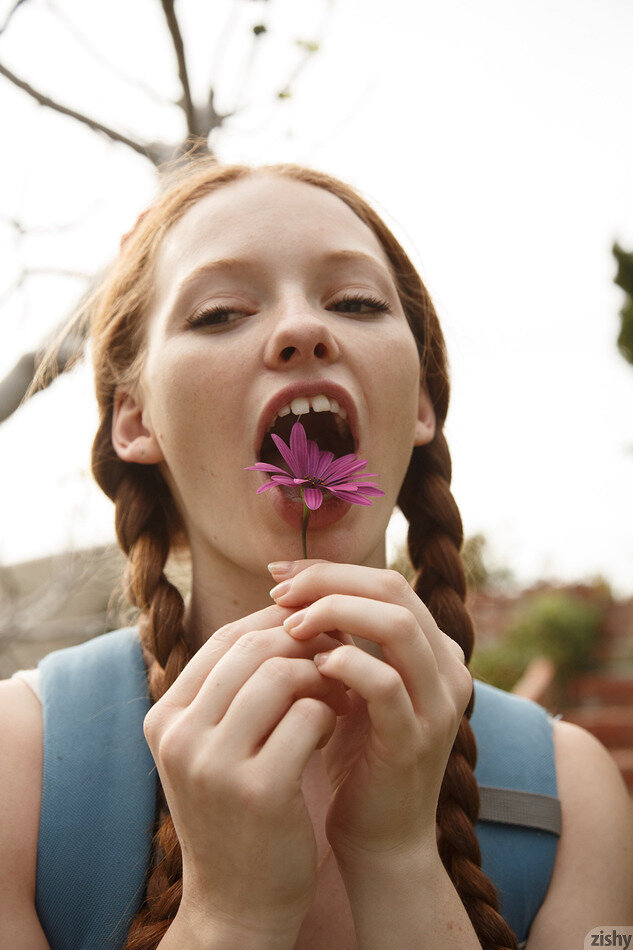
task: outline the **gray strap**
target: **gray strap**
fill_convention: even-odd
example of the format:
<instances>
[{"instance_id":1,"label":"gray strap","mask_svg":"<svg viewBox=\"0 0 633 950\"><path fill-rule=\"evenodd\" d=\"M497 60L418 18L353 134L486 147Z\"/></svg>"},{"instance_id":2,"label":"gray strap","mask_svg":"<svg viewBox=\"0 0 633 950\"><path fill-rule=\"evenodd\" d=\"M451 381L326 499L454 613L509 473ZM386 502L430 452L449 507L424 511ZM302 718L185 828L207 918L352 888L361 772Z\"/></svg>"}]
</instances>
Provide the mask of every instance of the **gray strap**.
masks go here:
<instances>
[{"instance_id":1,"label":"gray strap","mask_svg":"<svg viewBox=\"0 0 633 950\"><path fill-rule=\"evenodd\" d=\"M551 832L560 836L562 826L561 807L560 800L555 797L517 790L485 786L479 786L481 807L479 816L480 820L522 825Z\"/></svg>"}]
</instances>

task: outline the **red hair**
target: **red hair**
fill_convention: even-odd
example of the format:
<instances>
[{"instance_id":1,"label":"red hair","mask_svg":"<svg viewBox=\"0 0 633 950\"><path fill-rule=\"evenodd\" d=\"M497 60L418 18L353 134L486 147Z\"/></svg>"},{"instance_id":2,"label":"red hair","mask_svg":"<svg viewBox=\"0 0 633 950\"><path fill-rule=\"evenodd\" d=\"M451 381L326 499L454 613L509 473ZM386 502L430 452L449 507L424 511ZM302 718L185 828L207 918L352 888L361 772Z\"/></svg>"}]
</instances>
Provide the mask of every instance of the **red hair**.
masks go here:
<instances>
[{"instance_id":1,"label":"red hair","mask_svg":"<svg viewBox=\"0 0 633 950\"><path fill-rule=\"evenodd\" d=\"M115 452L111 439L115 387L135 387L145 356L147 310L157 253L166 232L197 200L230 182L267 172L322 188L338 197L374 232L384 250L419 352L421 372L436 414L436 435L430 444L415 447L397 501L408 522L408 553L415 572L412 587L430 610L439 627L459 643L469 664L473 648L473 625L465 605L466 585L460 552L464 537L461 518L451 491L451 459L443 431L449 403L449 383L445 342L430 296L402 247L369 204L350 186L322 172L294 164L256 166L220 165L210 158L199 158L174 171L158 198L123 241L121 252L93 295L87 310L100 422L93 446L92 471L100 487L114 501L117 538L128 560L125 575L126 594L131 604L139 609L139 629L147 664L151 698L155 703L177 678L191 656L183 624L183 597L164 572L171 552L188 548L181 517L158 467L123 462ZM476 742L470 723L474 701L474 692L461 722L446 769L437 810L440 855L485 950L519 947L514 933L499 914L496 888L481 869L481 854L475 830L480 804L474 770L477 758ZM145 896L128 934L125 950L154 950L176 914L182 894L182 857L178 839L159 780L159 790L155 832Z\"/></svg>"}]
</instances>

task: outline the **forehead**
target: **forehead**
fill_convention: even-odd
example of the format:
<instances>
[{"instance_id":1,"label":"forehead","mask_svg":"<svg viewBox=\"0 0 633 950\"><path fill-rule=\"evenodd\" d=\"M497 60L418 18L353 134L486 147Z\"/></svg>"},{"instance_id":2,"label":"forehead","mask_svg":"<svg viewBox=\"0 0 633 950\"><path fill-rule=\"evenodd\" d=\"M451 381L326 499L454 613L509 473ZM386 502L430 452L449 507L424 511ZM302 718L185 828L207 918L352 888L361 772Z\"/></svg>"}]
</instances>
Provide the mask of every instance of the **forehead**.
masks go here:
<instances>
[{"instance_id":1,"label":"forehead","mask_svg":"<svg viewBox=\"0 0 633 950\"><path fill-rule=\"evenodd\" d=\"M202 197L169 230L159 250L157 264L157 291L163 289L175 279L182 279L191 270L216 258L232 256L256 259L272 264L291 259L292 264L309 263L310 259L333 250L348 249L360 250L379 258L390 272L390 263L377 236L342 200L323 188L272 174L258 174L220 187L217 191Z\"/></svg>"}]
</instances>

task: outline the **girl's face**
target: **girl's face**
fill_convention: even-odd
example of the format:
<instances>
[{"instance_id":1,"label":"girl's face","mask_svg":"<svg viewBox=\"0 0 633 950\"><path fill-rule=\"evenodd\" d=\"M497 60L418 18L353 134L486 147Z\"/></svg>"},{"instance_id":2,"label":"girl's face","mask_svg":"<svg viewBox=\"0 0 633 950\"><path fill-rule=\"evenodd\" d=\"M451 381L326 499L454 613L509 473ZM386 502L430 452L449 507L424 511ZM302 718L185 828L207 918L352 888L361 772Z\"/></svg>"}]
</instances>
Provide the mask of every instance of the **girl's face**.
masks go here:
<instances>
[{"instance_id":1,"label":"girl's face","mask_svg":"<svg viewBox=\"0 0 633 950\"><path fill-rule=\"evenodd\" d=\"M270 560L301 558L301 529L289 525L276 511L270 490L257 495L263 476L244 469L258 460L255 448L262 412L273 396L289 385L326 380L345 388L357 410L359 453L385 495L372 500L371 508L351 504L334 524L308 527L308 556L385 567L384 535L415 444L427 443L434 435L434 414L425 390L420 388L420 367L415 341L401 306L384 251L375 235L340 199L319 187L262 173L227 185L200 200L168 231L157 260L155 290L149 315L147 357L137 393L119 398L112 435L117 452L126 460L160 464L185 521L194 560L230 563L259 574ZM385 309L340 302L348 296L379 298Z\"/></svg>"}]
</instances>

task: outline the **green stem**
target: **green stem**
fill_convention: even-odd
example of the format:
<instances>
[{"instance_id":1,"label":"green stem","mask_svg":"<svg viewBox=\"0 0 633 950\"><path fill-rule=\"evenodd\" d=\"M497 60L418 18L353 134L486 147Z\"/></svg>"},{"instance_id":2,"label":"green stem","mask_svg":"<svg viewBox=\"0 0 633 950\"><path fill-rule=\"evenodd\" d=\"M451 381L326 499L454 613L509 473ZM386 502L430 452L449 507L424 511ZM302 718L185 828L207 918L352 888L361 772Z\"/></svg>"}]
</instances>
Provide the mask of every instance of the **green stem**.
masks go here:
<instances>
[{"instance_id":1,"label":"green stem","mask_svg":"<svg viewBox=\"0 0 633 950\"><path fill-rule=\"evenodd\" d=\"M306 504L304 496L304 489L300 488L303 505L302 537L303 558L307 560L307 531L309 515L310 510Z\"/></svg>"}]
</instances>

